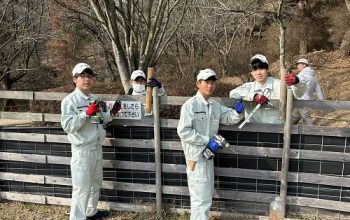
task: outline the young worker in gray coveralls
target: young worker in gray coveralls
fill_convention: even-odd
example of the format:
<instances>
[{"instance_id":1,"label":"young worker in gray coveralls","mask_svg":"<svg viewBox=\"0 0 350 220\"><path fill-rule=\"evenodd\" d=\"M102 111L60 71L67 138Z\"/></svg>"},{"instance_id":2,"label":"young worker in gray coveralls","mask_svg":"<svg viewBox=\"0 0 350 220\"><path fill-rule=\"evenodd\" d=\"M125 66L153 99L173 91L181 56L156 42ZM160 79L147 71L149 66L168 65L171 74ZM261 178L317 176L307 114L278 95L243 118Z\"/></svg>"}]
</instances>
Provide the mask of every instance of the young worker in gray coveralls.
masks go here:
<instances>
[{"instance_id":1,"label":"young worker in gray coveralls","mask_svg":"<svg viewBox=\"0 0 350 220\"><path fill-rule=\"evenodd\" d=\"M242 99L246 101L252 101L256 103L262 105L268 103L269 99L280 99L280 80L268 76L268 70L269 64L267 58L263 55L257 54L252 57L250 61L251 73L255 81L246 83L230 91L230 98L238 99ZM273 107L269 108L259 108L252 116L248 122L255 123L259 123L280 124L284 122L279 116L279 111L278 107ZM294 74L289 74L285 79L286 83L293 89L294 96L297 97L297 94L303 93L305 89L304 83L299 83L300 79ZM245 107L245 118L251 113L255 106L250 105Z\"/></svg>"},{"instance_id":2,"label":"young worker in gray coveralls","mask_svg":"<svg viewBox=\"0 0 350 220\"><path fill-rule=\"evenodd\" d=\"M112 120L112 115L114 115L122 108L118 99L114 104L112 109L105 112L101 111L99 104L96 100L98 100L90 91L94 81L94 72L88 64L83 63L79 63L72 69L73 77L73 81L76 86L75 90L63 99L61 105L61 126L68 135L68 139L71 144L72 157L71 160L72 194L70 216L70 220L100 219L107 216L109 212L105 211L97 210L97 206L99 198L101 185L103 180L102 157L102 143L107 135L103 125ZM98 123L91 119L98 114Z\"/></svg>"},{"instance_id":3,"label":"young worker in gray coveralls","mask_svg":"<svg viewBox=\"0 0 350 220\"><path fill-rule=\"evenodd\" d=\"M207 159L203 156L203 151L209 150L214 154L220 147L213 137L218 131L219 127L219 123L228 125L232 125L238 123L243 118L243 114L239 114L245 108L241 102L235 105L237 112L233 109L221 105L217 102L210 98L215 89L217 77L214 71L208 69L200 71L197 77L196 85L198 89L197 94L185 102L182 107L177 132L181 140L182 145L186 160L187 168L186 169L191 202L191 220L207 220L212 203L212 199L214 188L214 169L213 160Z\"/></svg>"},{"instance_id":4,"label":"young worker in gray coveralls","mask_svg":"<svg viewBox=\"0 0 350 220\"><path fill-rule=\"evenodd\" d=\"M302 95L301 100L313 100L313 97L315 93L316 95L318 100L324 100L324 96L321 88L317 80L317 78L315 72L311 67L307 59L303 58L301 59L300 59L296 62L297 66L297 76L300 78L305 78L306 80L306 92ZM297 124L301 118L302 118L305 125L311 125L313 124L312 120L310 116L310 110L307 108L302 108L294 110L293 115L293 123Z\"/></svg>"},{"instance_id":5,"label":"young worker in gray coveralls","mask_svg":"<svg viewBox=\"0 0 350 220\"><path fill-rule=\"evenodd\" d=\"M146 83L147 81L145 73L141 70L136 70L131 73L130 83L132 88L130 88L127 95L146 95L146 86L154 87L158 87L159 90L158 91L159 96L163 96L166 95L166 92L164 88L159 81L155 78L151 78L150 81L151 82Z\"/></svg>"}]
</instances>

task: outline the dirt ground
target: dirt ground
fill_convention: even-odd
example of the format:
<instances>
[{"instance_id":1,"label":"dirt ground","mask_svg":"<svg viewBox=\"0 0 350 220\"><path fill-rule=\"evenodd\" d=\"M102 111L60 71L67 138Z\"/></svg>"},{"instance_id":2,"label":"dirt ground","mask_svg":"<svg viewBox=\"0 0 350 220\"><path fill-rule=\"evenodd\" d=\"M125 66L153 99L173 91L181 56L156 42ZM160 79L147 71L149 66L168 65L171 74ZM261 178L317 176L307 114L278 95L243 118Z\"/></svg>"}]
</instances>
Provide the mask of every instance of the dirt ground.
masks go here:
<instances>
[{"instance_id":1,"label":"dirt ground","mask_svg":"<svg viewBox=\"0 0 350 220\"><path fill-rule=\"evenodd\" d=\"M0 219L3 220L69 220L69 206L47 205L36 204L30 203L26 203L4 200L0 200ZM170 211L165 212L163 217L159 217L156 213L150 212L139 213L127 212L110 211L110 217L104 219L113 220L158 220L162 219L173 220L188 220L189 218L187 214L180 215Z\"/></svg>"}]
</instances>

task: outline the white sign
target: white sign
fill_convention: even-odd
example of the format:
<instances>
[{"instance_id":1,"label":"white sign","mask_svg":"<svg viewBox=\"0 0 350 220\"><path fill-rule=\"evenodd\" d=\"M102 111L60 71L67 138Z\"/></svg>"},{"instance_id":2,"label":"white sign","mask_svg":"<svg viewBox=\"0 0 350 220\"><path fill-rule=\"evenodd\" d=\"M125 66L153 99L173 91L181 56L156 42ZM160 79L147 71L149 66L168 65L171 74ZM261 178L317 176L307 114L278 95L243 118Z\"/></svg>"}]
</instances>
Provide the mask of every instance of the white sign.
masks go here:
<instances>
[{"instance_id":1,"label":"white sign","mask_svg":"<svg viewBox=\"0 0 350 220\"><path fill-rule=\"evenodd\" d=\"M113 119L122 119L141 120L142 118L142 105L140 101L121 101L122 105L122 108L119 113L114 116L113 115ZM112 109L114 102L115 101L108 101L106 102L107 106L107 109Z\"/></svg>"}]
</instances>

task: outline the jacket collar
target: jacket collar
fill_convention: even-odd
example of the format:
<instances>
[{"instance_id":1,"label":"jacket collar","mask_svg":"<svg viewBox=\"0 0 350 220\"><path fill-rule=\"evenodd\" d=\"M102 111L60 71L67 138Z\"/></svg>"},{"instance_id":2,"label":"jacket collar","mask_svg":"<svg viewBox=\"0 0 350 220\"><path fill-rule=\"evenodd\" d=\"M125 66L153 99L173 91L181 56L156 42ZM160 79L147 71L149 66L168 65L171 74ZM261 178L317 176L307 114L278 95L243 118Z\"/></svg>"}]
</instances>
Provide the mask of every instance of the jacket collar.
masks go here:
<instances>
[{"instance_id":1,"label":"jacket collar","mask_svg":"<svg viewBox=\"0 0 350 220\"><path fill-rule=\"evenodd\" d=\"M75 92L77 93L83 98L87 100L91 100L92 96L91 98L91 93L88 94L90 95L86 95L77 88L75 88Z\"/></svg>"},{"instance_id":2,"label":"jacket collar","mask_svg":"<svg viewBox=\"0 0 350 220\"><path fill-rule=\"evenodd\" d=\"M207 104L211 103L210 98L207 100L205 99L199 91L197 91L196 97L205 105L209 105Z\"/></svg>"},{"instance_id":3,"label":"jacket collar","mask_svg":"<svg viewBox=\"0 0 350 220\"><path fill-rule=\"evenodd\" d=\"M263 85L262 85L255 81L254 84L254 89L255 93L257 91L264 91L266 89L273 90L273 79L272 77L268 77L266 83Z\"/></svg>"}]
</instances>

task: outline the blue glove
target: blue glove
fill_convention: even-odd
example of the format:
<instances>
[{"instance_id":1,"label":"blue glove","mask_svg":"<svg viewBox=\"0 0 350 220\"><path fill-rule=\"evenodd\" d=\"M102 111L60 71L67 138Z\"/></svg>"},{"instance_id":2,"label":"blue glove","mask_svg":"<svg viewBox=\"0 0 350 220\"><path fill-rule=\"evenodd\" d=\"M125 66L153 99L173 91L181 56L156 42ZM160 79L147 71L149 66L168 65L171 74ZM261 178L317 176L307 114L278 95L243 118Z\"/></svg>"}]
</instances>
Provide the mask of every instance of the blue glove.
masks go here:
<instances>
[{"instance_id":1,"label":"blue glove","mask_svg":"<svg viewBox=\"0 0 350 220\"><path fill-rule=\"evenodd\" d=\"M155 78L150 78L150 80L147 84L147 86L154 88L155 87L161 88L162 86L160 82Z\"/></svg>"},{"instance_id":2,"label":"blue glove","mask_svg":"<svg viewBox=\"0 0 350 220\"><path fill-rule=\"evenodd\" d=\"M214 154L221 146L213 139L215 138L210 138L208 143L207 146Z\"/></svg>"},{"instance_id":3,"label":"blue glove","mask_svg":"<svg viewBox=\"0 0 350 220\"><path fill-rule=\"evenodd\" d=\"M238 114L242 113L244 109L245 108L243 103L241 99L240 101L238 101L234 104L234 108Z\"/></svg>"}]
</instances>

